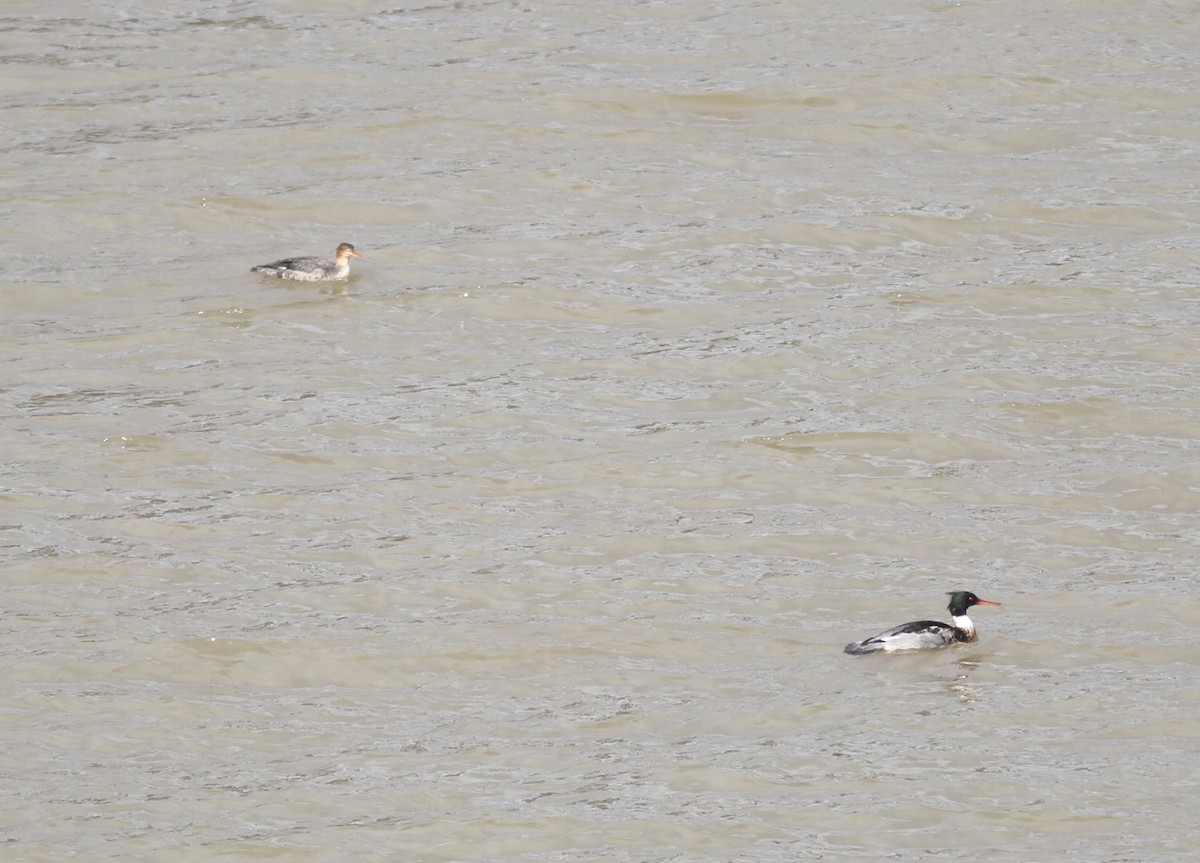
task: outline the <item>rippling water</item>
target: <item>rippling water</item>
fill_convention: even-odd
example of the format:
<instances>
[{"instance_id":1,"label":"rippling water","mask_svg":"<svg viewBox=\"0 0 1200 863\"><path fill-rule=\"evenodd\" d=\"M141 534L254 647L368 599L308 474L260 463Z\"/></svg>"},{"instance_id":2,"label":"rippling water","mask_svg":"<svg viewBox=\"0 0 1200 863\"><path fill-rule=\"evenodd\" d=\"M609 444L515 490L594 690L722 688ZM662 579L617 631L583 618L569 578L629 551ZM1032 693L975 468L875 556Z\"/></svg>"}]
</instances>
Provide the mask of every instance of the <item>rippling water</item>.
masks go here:
<instances>
[{"instance_id":1,"label":"rippling water","mask_svg":"<svg viewBox=\"0 0 1200 863\"><path fill-rule=\"evenodd\" d=\"M86 4L9 2L0 15L4 299L1 694L6 860L796 861L1073 860L1142 863L1194 859L1198 594L1191 571L1197 544L1196 222L1200 111L1194 76L1200 11L1187 2L537 3L274 2ZM841 646L904 620L944 616L944 591L962 588L1004 604L977 612L980 643L932 655L854 659ZM247 268L288 254L329 254L343 240L362 251L345 292L258 281Z\"/></svg>"}]
</instances>

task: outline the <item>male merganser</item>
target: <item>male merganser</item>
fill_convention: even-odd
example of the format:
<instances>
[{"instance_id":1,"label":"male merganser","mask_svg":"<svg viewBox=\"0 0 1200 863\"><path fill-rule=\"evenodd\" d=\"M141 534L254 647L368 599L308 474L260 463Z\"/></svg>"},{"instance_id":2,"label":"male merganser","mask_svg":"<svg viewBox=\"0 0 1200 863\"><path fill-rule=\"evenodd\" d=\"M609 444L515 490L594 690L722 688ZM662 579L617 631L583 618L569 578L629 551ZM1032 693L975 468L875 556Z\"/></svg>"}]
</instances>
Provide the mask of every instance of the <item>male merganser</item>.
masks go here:
<instances>
[{"instance_id":1,"label":"male merganser","mask_svg":"<svg viewBox=\"0 0 1200 863\"><path fill-rule=\"evenodd\" d=\"M940 648L960 642L970 642L978 639L974 625L967 614L968 608L976 605L999 606L998 602L986 601L967 591L950 592L951 598L948 607L954 624L926 620L907 623L893 628L865 640L845 645L845 653L859 655L882 651L926 650Z\"/></svg>"},{"instance_id":2,"label":"male merganser","mask_svg":"<svg viewBox=\"0 0 1200 863\"><path fill-rule=\"evenodd\" d=\"M283 279L303 281L315 281L338 280L347 278L350 269L349 257L360 257L351 243L341 243L337 248L335 261L311 256L285 259L251 268L251 272L258 272L268 276Z\"/></svg>"}]
</instances>

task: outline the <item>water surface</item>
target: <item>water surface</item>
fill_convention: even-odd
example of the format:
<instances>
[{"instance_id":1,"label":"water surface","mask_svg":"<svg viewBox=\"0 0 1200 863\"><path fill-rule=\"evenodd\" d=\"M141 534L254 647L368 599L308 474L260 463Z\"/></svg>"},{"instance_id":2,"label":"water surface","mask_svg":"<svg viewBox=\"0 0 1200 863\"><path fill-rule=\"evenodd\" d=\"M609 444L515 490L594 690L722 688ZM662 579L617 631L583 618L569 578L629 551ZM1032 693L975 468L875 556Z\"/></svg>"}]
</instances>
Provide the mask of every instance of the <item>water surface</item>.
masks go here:
<instances>
[{"instance_id":1,"label":"water surface","mask_svg":"<svg viewBox=\"0 0 1200 863\"><path fill-rule=\"evenodd\" d=\"M0 646L6 858L17 860L797 861L1072 860L1142 863L1193 859L1198 598L1191 572L1197 540L1196 230L1200 111L1193 74L1200 15L1190 3L869 2L457 3L124 3L104 13L70 0L8 4L0 20L4 359ZM944 592L956 588L1004 603L978 612L980 643L928 656L849 658L840 647L904 620L944 616ZM248 267L289 254L329 254L343 240L363 251L345 291L258 281Z\"/></svg>"}]
</instances>

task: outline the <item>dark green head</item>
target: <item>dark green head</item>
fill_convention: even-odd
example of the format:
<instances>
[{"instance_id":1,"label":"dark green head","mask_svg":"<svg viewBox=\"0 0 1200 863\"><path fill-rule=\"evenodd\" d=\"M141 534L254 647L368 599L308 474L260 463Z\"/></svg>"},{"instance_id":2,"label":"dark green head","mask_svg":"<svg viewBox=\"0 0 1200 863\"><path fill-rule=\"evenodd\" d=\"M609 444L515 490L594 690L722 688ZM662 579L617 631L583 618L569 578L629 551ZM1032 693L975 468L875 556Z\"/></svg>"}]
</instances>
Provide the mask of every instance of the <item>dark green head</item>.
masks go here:
<instances>
[{"instance_id":1,"label":"dark green head","mask_svg":"<svg viewBox=\"0 0 1200 863\"><path fill-rule=\"evenodd\" d=\"M956 591L949 594L951 598L948 607L949 612L953 616L960 616L965 615L970 607L977 605L999 606L1001 603L983 600L978 597L973 593L968 591Z\"/></svg>"}]
</instances>

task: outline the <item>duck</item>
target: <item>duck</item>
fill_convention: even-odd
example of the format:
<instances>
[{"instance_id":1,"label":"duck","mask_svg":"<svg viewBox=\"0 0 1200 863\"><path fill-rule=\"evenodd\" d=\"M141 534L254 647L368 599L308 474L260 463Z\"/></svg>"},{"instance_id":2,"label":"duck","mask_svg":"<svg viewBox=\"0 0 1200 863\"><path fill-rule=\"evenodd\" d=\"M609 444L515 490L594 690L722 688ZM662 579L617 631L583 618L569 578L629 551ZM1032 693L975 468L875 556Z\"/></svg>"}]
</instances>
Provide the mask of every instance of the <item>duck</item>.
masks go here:
<instances>
[{"instance_id":1,"label":"duck","mask_svg":"<svg viewBox=\"0 0 1200 863\"><path fill-rule=\"evenodd\" d=\"M252 267L250 272L257 272L269 277L282 279L313 282L320 281L342 280L348 277L350 270L349 257L361 257L352 244L344 242L337 247L334 261L314 256L306 256L282 259L271 263Z\"/></svg>"},{"instance_id":2,"label":"duck","mask_svg":"<svg viewBox=\"0 0 1200 863\"><path fill-rule=\"evenodd\" d=\"M846 654L861 655L879 652L889 652L939 649L955 644L975 641L978 637L976 629L967 612L969 608L976 606L998 606L1002 603L981 599L971 591L955 591L950 593L948 608L952 619L950 624L928 620L911 622L894 627L868 639L847 644L844 649Z\"/></svg>"}]
</instances>

